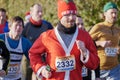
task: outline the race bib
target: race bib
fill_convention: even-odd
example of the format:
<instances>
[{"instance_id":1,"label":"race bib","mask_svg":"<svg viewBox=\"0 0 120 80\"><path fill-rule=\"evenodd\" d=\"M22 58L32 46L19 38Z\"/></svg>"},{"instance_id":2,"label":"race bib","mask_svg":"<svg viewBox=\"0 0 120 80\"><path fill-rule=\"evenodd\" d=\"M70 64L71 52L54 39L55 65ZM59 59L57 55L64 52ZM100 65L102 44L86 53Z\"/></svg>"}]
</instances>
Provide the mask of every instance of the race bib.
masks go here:
<instances>
[{"instance_id":1,"label":"race bib","mask_svg":"<svg viewBox=\"0 0 120 80\"><path fill-rule=\"evenodd\" d=\"M82 68L82 77L84 77L88 76L88 70L84 65Z\"/></svg>"},{"instance_id":2,"label":"race bib","mask_svg":"<svg viewBox=\"0 0 120 80\"><path fill-rule=\"evenodd\" d=\"M75 64L76 66L75 62L75 58L72 54L72 56L69 56L65 57L67 56L63 57L57 57L56 60L55 65L58 72L63 72L69 70L70 71L74 69L75 69Z\"/></svg>"},{"instance_id":3,"label":"race bib","mask_svg":"<svg viewBox=\"0 0 120 80\"><path fill-rule=\"evenodd\" d=\"M105 47L105 52L107 56L114 56L112 57L116 56L118 49L117 48L107 47L106 49Z\"/></svg>"},{"instance_id":4,"label":"race bib","mask_svg":"<svg viewBox=\"0 0 120 80\"><path fill-rule=\"evenodd\" d=\"M10 58L14 60L21 60L22 59L22 55L14 54L10 54Z\"/></svg>"},{"instance_id":5,"label":"race bib","mask_svg":"<svg viewBox=\"0 0 120 80\"><path fill-rule=\"evenodd\" d=\"M12 74L16 74L20 69L19 65L17 64L10 64L8 68L8 73Z\"/></svg>"}]
</instances>

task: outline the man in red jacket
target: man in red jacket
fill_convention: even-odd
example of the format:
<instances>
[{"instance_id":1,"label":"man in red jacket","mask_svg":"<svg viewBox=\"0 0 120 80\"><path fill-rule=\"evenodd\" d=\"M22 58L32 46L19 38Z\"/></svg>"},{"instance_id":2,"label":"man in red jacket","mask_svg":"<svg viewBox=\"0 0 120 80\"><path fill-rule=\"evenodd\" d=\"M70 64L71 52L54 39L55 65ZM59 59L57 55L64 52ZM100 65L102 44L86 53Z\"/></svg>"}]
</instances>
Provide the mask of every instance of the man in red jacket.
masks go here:
<instances>
[{"instance_id":1,"label":"man in red jacket","mask_svg":"<svg viewBox=\"0 0 120 80\"><path fill-rule=\"evenodd\" d=\"M99 61L99 57L98 59L96 48L89 34L85 31L78 29L75 22L76 20L77 10L74 2L72 1L74 0L58 0L58 17L60 21L59 21L57 26L52 30L48 30L48 31L42 33L40 36L35 42L29 51L30 62L33 70L36 74L38 77L42 77L42 80L82 80L81 72L82 68L83 65L90 69L95 69L98 67ZM44 54L46 54L46 61L44 62L42 61L41 56Z\"/></svg>"}]
</instances>

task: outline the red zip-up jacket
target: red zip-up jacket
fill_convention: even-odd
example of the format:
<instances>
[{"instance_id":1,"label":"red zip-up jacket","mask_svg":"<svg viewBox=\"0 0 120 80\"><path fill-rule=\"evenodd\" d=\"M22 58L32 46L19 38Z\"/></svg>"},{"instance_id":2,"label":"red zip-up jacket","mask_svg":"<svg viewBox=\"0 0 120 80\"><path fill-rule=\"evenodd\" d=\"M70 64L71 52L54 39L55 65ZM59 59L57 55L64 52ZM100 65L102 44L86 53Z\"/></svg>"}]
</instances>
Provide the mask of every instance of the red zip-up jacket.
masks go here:
<instances>
[{"instance_id":1,"label":"red zip-up jacket","mask_svg":"<svg viewBox=\"0 0 120 80\"><path fill-rule=\"evenodd\" d=\"M29 51L30 62L32 67L33 71L37 74L40 68L45 65L49 65L52 71L52 76L48 79L44 78L41 80L82 80L81 73L82 66L85 65L87 68L92 69L96 69L98 67L99 61L99 57L98 59L96 48L91 38L87 32L86 31L78 30L78 32L77 36L75 40L80 40L84 42L87 49L88 49L89 53L89 57L86 63L82 62L80 58L81 56L80 50L78 49L75 41L74 40L72 48L69 54L69 56L74 56L75 60L75 69L74 69L70 71L57 72L57 68L58 66L55 65L57 65L56 60L57 62L58 57L66 57L68 53L65 53L65 49L63 49L63 47L60 43L60 42L56 36L58 36L55 31L55 29L52 30L50 30L43 33L41 35L35 42ZM47 53L46 60L46 62L43 62L41 58L41 56L43 53ZM66 50L67 51L70 49ZM59 68L60 67L62 66L59 66ZM64 63L64 60L63 61Z\"/></svg>"}]
</instances>

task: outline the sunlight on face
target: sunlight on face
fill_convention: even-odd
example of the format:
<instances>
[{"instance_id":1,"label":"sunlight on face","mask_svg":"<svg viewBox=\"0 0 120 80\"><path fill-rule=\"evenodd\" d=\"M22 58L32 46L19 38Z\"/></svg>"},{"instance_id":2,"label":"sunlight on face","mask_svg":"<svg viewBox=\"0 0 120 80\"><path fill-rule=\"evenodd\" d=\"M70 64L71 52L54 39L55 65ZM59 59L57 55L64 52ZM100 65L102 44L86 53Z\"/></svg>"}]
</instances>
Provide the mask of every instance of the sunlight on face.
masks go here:
<instances>
[{"instance_id":1,"label":"sunlight on face","mask_svg":"<svg viewBox=\"0 0 120 80\"><path fill-rule=\"evenodd\" d=\"M6 20L6 13L1 11L0 12L0 21L2 21Z\"/></svg>"},{"instance_id":2,"label":"sunlight on face","mask_svg":"<svg viewBox=\"0 0 120 80\"><path fill-rule=\"evenodd\" d=\"M39 5L34 5L31 9L31 14L32 18L36 21L40 21L42 18L42 7Z\"/></svg>"},{"instance_id":3,"label":"sunlight on face","mask_svg":"<svg viewBox=\"0 0 120 80\"><path fill-rule=\"evenodd\" d=\"M107 10L104 14L105 18L105 20L110 23L115 23L117 19L117 15L118 13L117 9L111 9Z\"/></svg>"},{"instance_id":4,"label":"sunlight on face","mask_svg":"<svg viewBox=\"0 0 120 80\"><path fill-rule=\"evenodd\" d=\"M13 22L10 28L10 31L15 35L21 35L23 30L23 26L22 22L16 21L18 22Z\"/></svg>"},{"instance_id":5,"label":"sunlight on face","mask_svg":"<svg viewBox=\"0 0 120 80\"><path fill-rule=\"evenodd\" d=\"M84 29L84 25L83 21L81 17L77 17L76 20L76 27L77 25L80 29Z\"/></svg>"},{"instance_id":6,"label":"sunlight on face","mask_svg":"<svg viewBox=\"0 0 120 80\"><path fill-rule=\"evenodd\" d=\"M73 27L75 25L76 19L76 15L74 14L66 14L68 15L64 15L61 19L60 21L62 25L63 25L67 28Z\"/></svg>"}]
</instances>

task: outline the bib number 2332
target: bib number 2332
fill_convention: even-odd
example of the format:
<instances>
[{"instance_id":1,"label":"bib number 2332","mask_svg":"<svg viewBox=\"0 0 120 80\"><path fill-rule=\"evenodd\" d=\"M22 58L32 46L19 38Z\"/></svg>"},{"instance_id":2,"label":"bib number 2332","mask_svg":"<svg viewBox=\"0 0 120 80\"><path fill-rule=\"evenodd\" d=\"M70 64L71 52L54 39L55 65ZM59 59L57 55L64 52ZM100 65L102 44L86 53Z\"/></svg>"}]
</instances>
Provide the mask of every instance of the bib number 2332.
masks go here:
<instances>
[{"instance_id":1,"label":"bib number 2332","mask_svg":"<svg viewBox=\"0 0 120 80\"><path fill-rule=\"evenodd\" d=\"M71 71L71 70L75 69L75 58L72 54L72 56L58 57L57 56L55 65L58 72L61 72L69 70Z\"/></svg>"}]
</instances>

